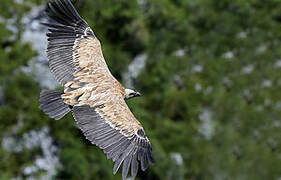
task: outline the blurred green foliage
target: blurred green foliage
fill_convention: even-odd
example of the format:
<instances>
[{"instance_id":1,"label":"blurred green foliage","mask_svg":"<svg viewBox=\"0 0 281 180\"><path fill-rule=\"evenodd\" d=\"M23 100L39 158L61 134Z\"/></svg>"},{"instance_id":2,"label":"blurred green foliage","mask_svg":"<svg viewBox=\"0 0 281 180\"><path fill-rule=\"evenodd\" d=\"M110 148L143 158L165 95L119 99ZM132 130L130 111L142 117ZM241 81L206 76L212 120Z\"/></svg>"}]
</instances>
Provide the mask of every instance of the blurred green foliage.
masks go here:
<instances>
[{"instance_id":1,"label":"blurred green foliage","mask_svg":"<svg viewBox=\"0 0 281 180\"><path fill-rule=\"evenodd\" d=\"M156 164L144 172L139 172L137 179L276 179L281 178L281 132L281 92L281 0L260 1L260 0L239 1L221 0L214 1L206 0L138 0L86 0L78 2L78 10L92 28L102 44L104 55L112 73L122 82L122 75L134 57L141 54L147 54L146 66L134 82L137 89L144 95L140 98L132 99L128 103L137 118L141 121L153 145ZM58 122L51 119L38 109L39 104L38 99L40 88L32 76L24 74L20 70L35 54L30 45L22 43L21 36L23 29L21 22L22 15L30 9L32 4L39 4L45 1L27 0L20 4L10 0L2 0L0 8L0 49L0 82L5 96L0 108L0 135L1 141L8 135L12 135L20 142L24 133L47 126L55 143L60 150L57 154L62 165L54 179L121 179L121 174L112 175L112 164L100 149L90 144L76 127L72 116L68 115ZM35 158L43 152L40 148L30 149L25 148L19 152L10 151L0 146L0 179L10 179L16 177L26 178L23 172L24 168L33 163ZM14 18L18 32L12 32L7 28L8 19ZM24 123L16 133L14 127L20 120ZM40 170L38 177L46 172Z\"/></svg>"}]
</instances>

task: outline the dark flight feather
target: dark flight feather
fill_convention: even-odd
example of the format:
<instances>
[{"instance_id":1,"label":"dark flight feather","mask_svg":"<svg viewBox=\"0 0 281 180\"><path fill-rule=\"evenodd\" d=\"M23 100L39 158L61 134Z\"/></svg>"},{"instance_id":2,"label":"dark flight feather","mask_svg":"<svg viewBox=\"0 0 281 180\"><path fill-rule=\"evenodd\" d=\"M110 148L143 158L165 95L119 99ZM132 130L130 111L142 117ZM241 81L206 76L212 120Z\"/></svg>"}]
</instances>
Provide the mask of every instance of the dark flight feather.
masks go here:
<instances>
[{"instance_id":1,"label":"dark flight feather","mask_svg":"<svg viewBox=\"0 0 281 180\"><path fill-rule=\"evenodd\" d=\"M57 0L52 3L48 3L48 7L47 14L49 15L50 19L56 22L56 24L48 23L41 23L48 27L50 32L47 33L48 39L48 45L47 52L49 63L50 68L56 79L63 85L70 81L74 79L73 73L75 72L75 65L72 58L67 58L64 54L73 55L73 47L75 44L75 40L79 39L86 34L95 37L93 33L89 33L87 30L89 27L87 23L81 18L73 6L68 0ZM59 62L62 62L59 67L58 64ZM59 71L62 67L63 71ZM68 66L65 65L68 64Z\"/></svg>"},{"instance_id":2,"label":"dark flight feather","mask_svg":"<svg viewBox=\"0 0 281 180\"><path fill-rule=\"evenodd\" d=\"M136 140L139 138L135 135L131 138L123 136L120 131L113 128L108 124L102 122L106 122L106 120L99 116L95 109L89 106L86 105L82 106L73 106L73 115L78 125L81 129L86 137L90 140L96 145L103 149L106 154L115 162L114 167L113 173L115 174L123 162L122 176L124 180L127 176L130 166L131 168L131 175L135 178L138 168L138 164L141 163L141 169L144 170L147 168L147 163L154 163L153 158L147 158L148 156L152 157L151 147L150 143L136 143L142 141ZM97 122L103 124L102 130L97 130L95 134L88 133L90 129L88 125L85 126L85 122L91 122L93 128ZM111 137L118 137L115 141L111 142ZM106 148L106 144L111 144Z\"/></svg>"}]
</instances>

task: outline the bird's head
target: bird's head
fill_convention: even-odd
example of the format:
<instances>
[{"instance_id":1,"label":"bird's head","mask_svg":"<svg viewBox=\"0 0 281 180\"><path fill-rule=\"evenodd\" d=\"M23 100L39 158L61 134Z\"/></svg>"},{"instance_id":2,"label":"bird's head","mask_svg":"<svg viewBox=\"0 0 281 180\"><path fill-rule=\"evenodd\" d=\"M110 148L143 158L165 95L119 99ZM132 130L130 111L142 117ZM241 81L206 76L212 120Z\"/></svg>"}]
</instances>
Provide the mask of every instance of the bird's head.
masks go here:
<instances>
[{"instance_id":1,"label":"bird's head","mask_svg":"<svg viewBox=\"0 0 281 180\"><path fill-rule=\"evenodd\" d=\"M131 89L125 89L125 99L129 99L135 97L141 96L141 94L140 93L135 91Z\"/></svg>"}]
</instances>

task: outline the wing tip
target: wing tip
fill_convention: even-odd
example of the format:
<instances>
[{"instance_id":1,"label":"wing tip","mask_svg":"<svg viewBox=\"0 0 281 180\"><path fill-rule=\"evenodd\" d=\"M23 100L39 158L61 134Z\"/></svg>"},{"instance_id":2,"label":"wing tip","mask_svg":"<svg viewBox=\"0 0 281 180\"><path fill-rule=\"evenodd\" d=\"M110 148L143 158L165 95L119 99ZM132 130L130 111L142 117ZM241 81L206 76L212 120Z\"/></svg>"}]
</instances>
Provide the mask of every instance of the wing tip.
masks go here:
<instances>
[{"instance_id":1,"label":"wing tip","mask_svg":"<svg viewBox=\"0 0 281 180\"><path fill-rule=\"evenodd\" d=\"M130 173L133 178L136 177L136 176L138 172L139 166L142 171L146 171L148 167L149 164L153 165L155 162L155 160L152 153L152 149L151 144L150 146L146 148L146 149L142 147L138 147L134 153L130 153L125 159L121 160L121 162L117 160L114 165L113 172L113 174L116 174L121 166L122 162L123 163L122 172L122 178L125 179L127 177L129 169L131 169L131 173ZM118 157L120 158L124 155L122 154Z\"/></svg>"},{"instance_id":2,"label":"wing tip","mask_svg":"<svg viewBox=\"0 0 281 180\"><path fill-rule=\"evenodd\" d=\"M71 2L72 1L66 0L52 0L54 1L48 0L47 4L46 13L48 14L49 18L53 20L58 22L60 20L68 20L64 23L74 23L78 21L81 21L82 19L77 11ZM64 21L61 21L60 24Z\"/></svg>"}]
</instances>

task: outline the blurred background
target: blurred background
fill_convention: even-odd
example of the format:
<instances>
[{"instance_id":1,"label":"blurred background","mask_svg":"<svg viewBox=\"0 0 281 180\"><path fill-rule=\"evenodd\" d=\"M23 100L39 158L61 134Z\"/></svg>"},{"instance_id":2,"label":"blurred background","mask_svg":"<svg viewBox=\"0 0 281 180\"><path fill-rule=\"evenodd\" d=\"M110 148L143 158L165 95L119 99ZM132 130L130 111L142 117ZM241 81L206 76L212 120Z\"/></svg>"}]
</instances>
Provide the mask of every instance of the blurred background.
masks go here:
<instances>
[{"instance_id":1,"label":"blurred background","mask_svg":"<svg viewBox=\"0 0 281 180\"><path fill-rule=\"evenodd\" d=\"M132 111L143 125L153 145L153 151L156 161L155 166L150 166L146 172L139 172L136 179L193 180L213 179L217 180L232 179L247 180L268 179L281 180L281 92L281 0L236 0L81 0L74 3L78 10L92 28L102 44L103 52L112 73L125 86L140 91L144 96L127 101ZM49 180L61 179L106 180L121 179L121 173L112 174L113 163L105 157L102 151L84 138L70 114L58 121L48 118L39 108L38 96L41 90L61 88L50 73L45 52L47 43L45 35L47 29L39 24L47 21L44 13L46 0L1 0L0 9L0 180L40 179Z\"/></svg>"}]
</instances>

